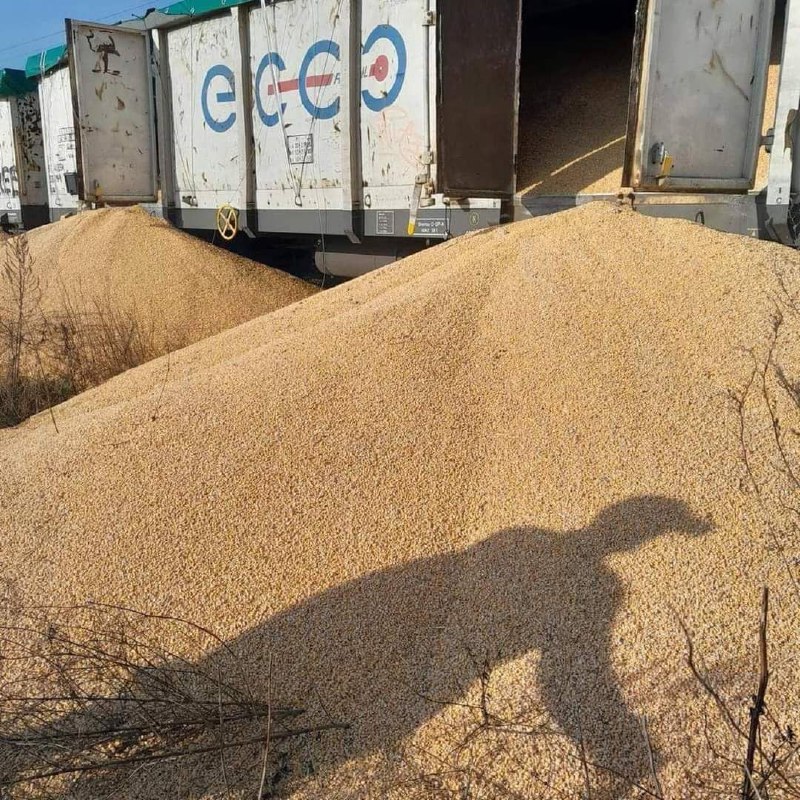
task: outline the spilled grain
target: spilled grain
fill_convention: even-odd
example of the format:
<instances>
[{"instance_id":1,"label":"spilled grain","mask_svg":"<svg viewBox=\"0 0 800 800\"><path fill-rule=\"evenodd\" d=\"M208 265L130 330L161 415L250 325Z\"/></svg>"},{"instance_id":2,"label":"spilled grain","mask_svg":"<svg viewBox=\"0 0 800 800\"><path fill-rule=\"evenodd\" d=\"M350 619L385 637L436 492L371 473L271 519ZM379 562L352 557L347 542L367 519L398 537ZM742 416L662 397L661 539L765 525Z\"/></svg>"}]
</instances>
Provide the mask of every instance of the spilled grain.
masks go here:
<instances>
[{"instance_id":1,"label":"spilled grain","mask_svg":"<svg viewBox=\"0 0 800 800\"><path fill-rule=\"evenodd\" d=\"M800 644L800 615L779 557L765 547L763 524L747 492L730 392L739 390L769 338L779 269L797 287L800 261L793 251L672 220L655 220L601 203L463 238L189 347L172 358L168 381L163 358L58 407L59 435L43 417L0 436L2 578L29 602L79 602L92 598L181 615L215 628L245 657L255 691L265 693L270 657L283 702L312 706L320 696L328 712L354 726L345 740L323 740L313 750L313 773L292 783L294 797L425 797L409 775L409 753L418 772L438 772L454 754L470 711L440 702L475 699L484 655L494 664L491 700L498 712L539 720L564 734L551 751L531 737L509 737L480 760L493 781L524 798L580 795L583 781L573 759L580 740L594 759L647 784L638 715L647 714L666 796L692 796L693 774L704 742L703 707L685 666L679 619L686 623L722 685L741 691L750 673L760 584L769 582L777 599L771 632L788 654ZM798 665L784 658L776 684L776 714L796 719ZM791 341L782 355L788 368L800 366L800 350ZM600 775L595 796L623 795L611 785ZM547 772L552 790L538 782L535 764Z\"/></svg>"},{"instance_id":2,"label":"spilled grain","mask_svg":"<svg viewBox=\"0 0 800 800\"><path fill-rule=\"evenodd\" d=\"M133 313L145 328L152 331L163 353L174 343L191 343L311 295L315 288L284 273L256 263L199 240L146 213L139 207L84 212L27 233L35 271L41 285L44 310L58 314L67 302L73 311L92 314L98 306Z\"/></svg>"}]
</instances>

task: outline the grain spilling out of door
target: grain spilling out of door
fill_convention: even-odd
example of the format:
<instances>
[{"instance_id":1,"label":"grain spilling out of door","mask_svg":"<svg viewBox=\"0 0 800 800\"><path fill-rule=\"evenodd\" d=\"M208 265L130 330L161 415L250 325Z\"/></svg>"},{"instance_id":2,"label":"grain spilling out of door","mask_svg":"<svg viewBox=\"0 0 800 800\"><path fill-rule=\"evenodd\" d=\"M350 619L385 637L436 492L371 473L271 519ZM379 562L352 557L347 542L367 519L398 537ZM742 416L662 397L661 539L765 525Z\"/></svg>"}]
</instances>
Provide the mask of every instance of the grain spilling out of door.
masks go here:
<instances>
[{"instance_id":1,"label":"grain spilling out of door","mask_svg":"<svg viewBox=\"0 0 800 800\"><path fill-rule=\"evenodd\" d=\"M628 113L636 3L631 0L612 0L600 3L566 4L560 10L548 11L542 3L526 2L524 7L520 94L519 154L517 191L545 196L587 193L616 193L621 184Z\"/></svg>"},{"instance_id":2,"label":"grain spilling out of door","mask_svg":"<svg viewBox=\"0 0 800 800\"><path fill-rule=\"evenodd\" d=\"M674 220L657 220L601 202L455 240L141 367L54 409L59 434L46 414L0 436L0 584L29 604L70 604L91 599L181 616L211 628L237 653L255 696L308 710L307 723L333 718L351 725L287 756L286 796L304 799L460 797L466 777L484 798L638 797L620 775L656 794L640 719L646 716L664 797L693 796L698 777L717 778L706 739L728 743L731 737L688 671L680 621L686 625L718 688L742 710L753 687L758 603L763 582L778 599L769 638L788 657L776 658L769 712L781 721L799 719L800 615L790 575L768 542L757 501L747 491L734 393L741 391L770 346L781 279L795 297L800 288L800 256L796 251ZM125 790L131 797L165 797L179 784L190 794L192 776L167 763L147 773L133 770ZM773 461L772 426L758 391L746 403L747 434L758 475ZM790 384L800 375L800 322L789 314L776 352ZM482 695L492 715L512 729L480 728ZM732 752L734 781L741 785L740 751ZM1 679L11 681L16 664L0 661ZM257 787L260 759L252 771L236 775ZM213 665L213 653L197 651L200 666ZM581 755L591 764L587 793ZM786 408L786 431L800 423ZM204 776L219 761L203 759Z\"/></svg>"},{"instance_id":3,"label":"grain spilling out of door","mask_svg":"<svg viewBox=\"0 0 800 800\"><path fill-rule=\"evenodd\" d=\"M787 0L777 0L768 74L762 134L766 136L776 123L776 115L782 51L784 43L785 19ZM761 190L767 185L769 167L769 154L763 146L759 153L754 189Z\"/></svg>"},{"instance_id":4,"label":"grain spilling out of door","mask_svg":"<svg viewBox=\"0 0 800 800\"><path fill-rule=\"evenodd\" d=\"M641 79L637 129L632 131L639 149L633 176L634 185L646 190L728 189L746 191L757 158L756 188L765 185L769 159L753 128L761 116L761 92L765 90L764 132L774 124L785 2L778 2L773 25L771 3L741 0L738 10L719 8L716 3L696 0L686 6L653 4L642 22L647 33L642 38L641 63L633 63L637 3L632 0L615 0L611 3L567 2L550 9L531 1L525 4L521 69L518 192L531 195L614 194L622 186L632 78ZM768 73L764 61L771 39L772 51ZM753 21L739 29L739 19Z\"/></svg>"}]
</instances>

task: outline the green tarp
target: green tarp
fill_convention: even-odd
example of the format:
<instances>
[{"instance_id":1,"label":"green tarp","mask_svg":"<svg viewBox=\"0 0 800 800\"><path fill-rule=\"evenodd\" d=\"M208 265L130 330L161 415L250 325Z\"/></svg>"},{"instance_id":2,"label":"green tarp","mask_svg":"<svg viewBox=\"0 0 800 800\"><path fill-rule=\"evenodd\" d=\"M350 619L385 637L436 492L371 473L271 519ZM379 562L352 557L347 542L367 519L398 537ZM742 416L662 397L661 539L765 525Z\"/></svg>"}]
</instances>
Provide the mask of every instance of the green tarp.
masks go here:
<instances>
[{"instance_id":1,"label":"green tarp","mask_svg":"<svg viewBox=\"0 0 800 800\"><path fill-rule=\"evenodd\" d=\"M36 91L36 83L28 79L23 70L9 69L0 69L0 97L5 97L16 96Z\"/></svg>"},{"instance_id":2,"label":"green tarp","mask_svg":"<svg viewBox=\"0 0 800 800\"><path fill-rule=\"evenodd\" d=\"M158 10L165 15L190 15L194 16L206 14L232 7L242 5L253 1L251 0L180 0Z\"/></svg>"},{"instance_id":3,"label":"green tarp","mask_svg":"<svg viewBox=\"0 0 800 800\"><path fill-rule=\"evenodd\" d=\"M67 49L66 45L60 45L29 57L26 62L25 73L29 78L43 75L52 69L63 64L67 64Z\"/></svg>"}]
</instances>

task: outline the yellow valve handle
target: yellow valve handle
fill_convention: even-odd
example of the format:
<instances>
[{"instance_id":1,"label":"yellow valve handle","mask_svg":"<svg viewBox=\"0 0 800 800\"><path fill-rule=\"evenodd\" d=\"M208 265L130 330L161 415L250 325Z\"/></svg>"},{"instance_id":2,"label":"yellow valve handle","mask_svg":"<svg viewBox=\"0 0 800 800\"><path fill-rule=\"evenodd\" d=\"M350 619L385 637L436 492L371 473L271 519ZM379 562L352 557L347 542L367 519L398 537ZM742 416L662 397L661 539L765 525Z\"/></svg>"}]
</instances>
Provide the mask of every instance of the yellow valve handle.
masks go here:
<instances>
[{"instance_id":1,"label":"yellow valve handle","mask_svg":"<svg viewBox=\"0 0 800 800\"><path fill-rule=\"evenodd\" d=\"M216 219L217 223L217 229L221 237L226 241L230 241L238 234L238 211L228 204L224 204L217 209Z\"/></svg>"}]
</instances>

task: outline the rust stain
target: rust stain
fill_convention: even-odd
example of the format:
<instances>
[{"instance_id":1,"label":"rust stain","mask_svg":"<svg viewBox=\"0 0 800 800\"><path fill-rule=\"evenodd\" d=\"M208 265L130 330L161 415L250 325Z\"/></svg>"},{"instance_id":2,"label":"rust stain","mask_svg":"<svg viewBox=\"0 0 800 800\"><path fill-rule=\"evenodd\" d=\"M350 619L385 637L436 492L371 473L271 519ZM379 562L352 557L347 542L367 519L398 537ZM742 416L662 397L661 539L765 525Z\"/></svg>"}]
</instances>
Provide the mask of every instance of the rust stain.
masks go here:
<instances>
[{"instance_id":1,"label":"rust stain","mask_svg":"<svg viewBox=\"0 0 800 800\"><path fill-rule=\"evenodd\" d=\"M749 104L750 98L747 92L737 83L735 79L727 69L718 51L714 48L709 64L709 72L713 72L718 69L724 77Z\"/></svg>"}]
</instances>

